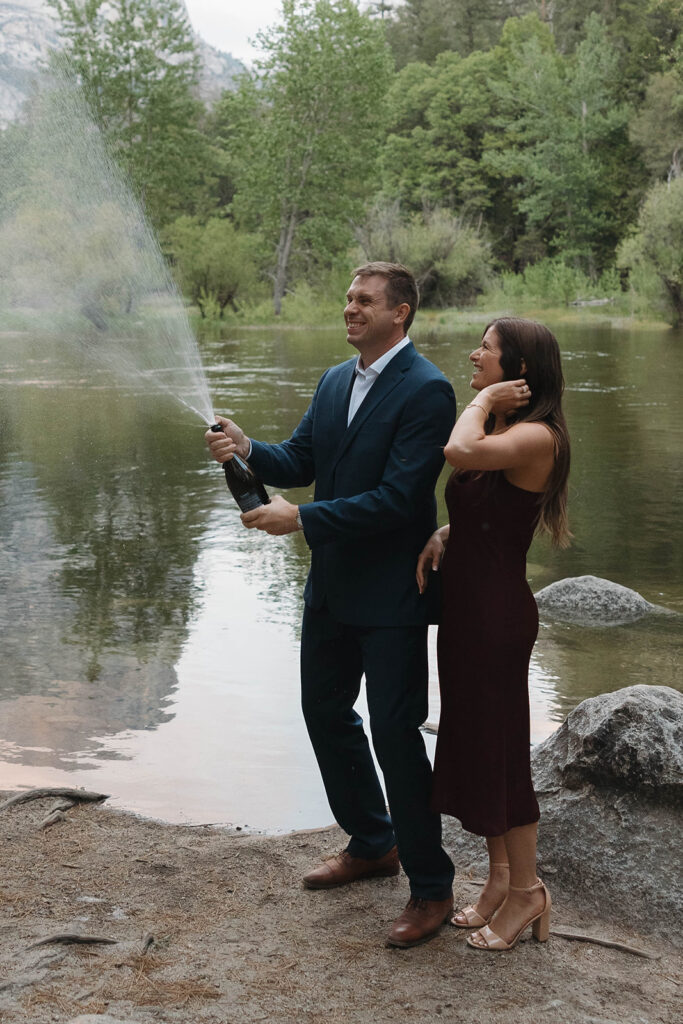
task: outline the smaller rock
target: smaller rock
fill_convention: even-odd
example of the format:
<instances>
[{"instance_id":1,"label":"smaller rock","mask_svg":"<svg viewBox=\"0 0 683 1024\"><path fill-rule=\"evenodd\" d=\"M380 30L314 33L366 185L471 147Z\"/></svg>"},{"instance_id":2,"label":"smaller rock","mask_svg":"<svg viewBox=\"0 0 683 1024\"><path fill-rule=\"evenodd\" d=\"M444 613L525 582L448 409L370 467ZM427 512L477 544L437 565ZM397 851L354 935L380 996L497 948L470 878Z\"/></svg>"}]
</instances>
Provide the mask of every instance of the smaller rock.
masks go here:
<instances>
[{"instance_id":1,"label":"smaller rock","mask_svg":"<svg viewBox=\"0 0 683 1024\"><path fill-rule=\"evenodd\" d=\"M589 626L619 625L637 621L647 615L662 610L657 606L650 603L635 591L608 580L590 575L567 578L553 583L537 592L535 598L540 612L554 619Z\"/></svg>"}]
</instances>

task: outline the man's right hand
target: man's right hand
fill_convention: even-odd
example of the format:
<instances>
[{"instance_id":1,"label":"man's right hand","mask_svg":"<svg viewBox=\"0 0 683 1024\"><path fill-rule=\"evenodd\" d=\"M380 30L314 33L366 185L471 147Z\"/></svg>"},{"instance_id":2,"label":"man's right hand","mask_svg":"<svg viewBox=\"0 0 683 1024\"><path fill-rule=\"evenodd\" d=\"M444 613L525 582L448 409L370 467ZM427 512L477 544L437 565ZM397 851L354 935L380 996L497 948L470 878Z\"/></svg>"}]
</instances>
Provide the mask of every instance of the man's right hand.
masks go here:
<instances>
[{"instance_id":1,"label":"man's right hand","mask_svg":"<svg viewBox=\"0 0 683 1024\"><path fill-rule=\"evenodd\" d=\"M231 420L217 415L216 420L223 428L221 432L215 432L210 430L205 433L205 440L215 460L221 464L227 462L236 454L245 460L250 450L250 441L241 428Z\"/></svg>"}]
</instances>

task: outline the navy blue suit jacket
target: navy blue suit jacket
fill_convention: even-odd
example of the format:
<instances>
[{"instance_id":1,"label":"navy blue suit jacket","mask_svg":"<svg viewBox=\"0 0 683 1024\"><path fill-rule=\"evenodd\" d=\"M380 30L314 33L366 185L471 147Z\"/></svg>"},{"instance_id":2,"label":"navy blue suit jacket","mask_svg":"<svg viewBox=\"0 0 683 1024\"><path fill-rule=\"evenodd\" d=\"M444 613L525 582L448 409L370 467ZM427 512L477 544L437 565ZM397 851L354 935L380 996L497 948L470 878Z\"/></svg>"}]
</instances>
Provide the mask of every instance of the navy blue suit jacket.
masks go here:
<instances>
[{"instance_id":1,"label":"navy blue suit jacket","mask_svg":"<svg viewBox=\"0 0 683 1024\"><path fill-rule=\"evenodd\" d=\"M440 371L408 344L393 357L375 382L347 427L347 417L356 357L324 372L307 412L289 440L273 445L252 441L251 466L266 484L282 488L315 484L314 502L299 506L306 540L312 550L311 568L303 597L314 610L327 606L333 617L347 624L366 627L422 625L438 619L438 594L434 585L421 597L414 577L418 555L437 524L434 488L443 464L443 449L456 418L453 388Z\"/></svg>"}]
</instances>

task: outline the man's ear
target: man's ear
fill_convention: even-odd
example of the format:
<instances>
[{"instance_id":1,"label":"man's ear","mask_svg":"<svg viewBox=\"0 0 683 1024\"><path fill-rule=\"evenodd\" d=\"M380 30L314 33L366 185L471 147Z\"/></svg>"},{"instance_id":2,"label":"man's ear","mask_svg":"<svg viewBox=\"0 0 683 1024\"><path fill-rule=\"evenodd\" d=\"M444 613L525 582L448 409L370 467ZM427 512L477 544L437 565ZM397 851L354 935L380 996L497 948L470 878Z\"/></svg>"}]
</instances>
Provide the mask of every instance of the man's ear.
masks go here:
<instances>
[{"instance_id":1,"label":"man's ear","mask_svg":"<svg viewBox=\"0 0 683 1024\"><path fill-rule=\"evenodd\" d=\"M521 359L520 373L523 377L527 372L527 367L524 359Z\"/></svg>"},{"instance_id":2,"label":"man's ear","mask_svg":"<svg viewBox=\"0 0 683 1024\"><path fill-rule=\"evenodd\" d=\"M410 304L406 303L402 303L396 308L395 315L395 320L399 323L404 323L409 315L410 311Z\"/></svg>"}]
</instances>

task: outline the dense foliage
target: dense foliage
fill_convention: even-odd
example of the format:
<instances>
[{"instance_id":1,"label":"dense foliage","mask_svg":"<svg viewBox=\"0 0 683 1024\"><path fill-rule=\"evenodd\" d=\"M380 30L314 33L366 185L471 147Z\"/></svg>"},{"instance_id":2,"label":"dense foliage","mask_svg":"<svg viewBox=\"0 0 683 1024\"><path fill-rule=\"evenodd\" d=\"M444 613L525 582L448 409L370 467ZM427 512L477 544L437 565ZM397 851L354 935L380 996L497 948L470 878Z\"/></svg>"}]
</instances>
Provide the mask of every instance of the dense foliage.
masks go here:
<instances>
[{"instance_id":1,"label":"dense foliage","mask_svg":"<svg viewBox=\"0 0 683 1024\"><path fill-rule=\"evenodd\" d=\"M46 0L60 17L62 48L56 61L63 65L65 59L82 82L90 104L109 141L114 156L129 175L155 226L163 224L185 209L204 174L205 140L200 128L203 110L195 95L200 63L182 0Z\"/></svg>"},{"instance_id":2,"label":"dense foliage","mask_svg":"<svg viewBox=\"0 0 683 1024\"><path fill-rule=\"evenodd\" d=\"M60 16L65 47L84 84L116 158L125 166L174 262L186 294L208 315L238 310L270 297L275 314L284 313L294 291L325 281L360 258L399 258L416 268L427 304L468 304L488 288L508 297L527 287L569 301L641 287L656 305L665 294L673 320L680 318L680 270L683 248L679 198L683 144L683 0L405 0L401 3L359 3L354 0L283 0L280 22L259 35L261 58L234 92L228 92L208 111L196 98L198 59L181 0L48 0Z\"/></svg>"}]
</instances>

